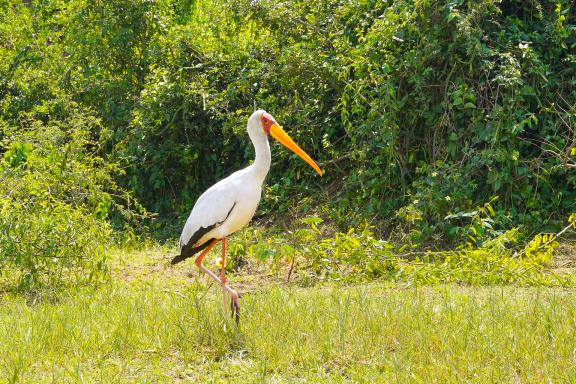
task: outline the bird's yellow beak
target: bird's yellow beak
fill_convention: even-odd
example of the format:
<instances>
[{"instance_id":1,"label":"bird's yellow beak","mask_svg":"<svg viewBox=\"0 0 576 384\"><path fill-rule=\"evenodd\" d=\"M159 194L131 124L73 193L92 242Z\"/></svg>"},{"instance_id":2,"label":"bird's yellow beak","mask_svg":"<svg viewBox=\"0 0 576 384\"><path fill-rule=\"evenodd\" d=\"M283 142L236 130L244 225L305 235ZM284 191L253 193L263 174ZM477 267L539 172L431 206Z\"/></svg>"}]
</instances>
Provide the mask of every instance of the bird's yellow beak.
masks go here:
<instances>
[{"instance_id":1,"label":"bird's yellow beak","mask_svg":"<svg viewBox=\"0 0 576 384\"><path fill-rule=\"evenodd\" d=\"M323 175L323 172L310 156L296 144L284 130L278 124L274 123L270 126L270 135L282 144L291 150L305 161L321 176Z\"/></svg>"}]
</instances>

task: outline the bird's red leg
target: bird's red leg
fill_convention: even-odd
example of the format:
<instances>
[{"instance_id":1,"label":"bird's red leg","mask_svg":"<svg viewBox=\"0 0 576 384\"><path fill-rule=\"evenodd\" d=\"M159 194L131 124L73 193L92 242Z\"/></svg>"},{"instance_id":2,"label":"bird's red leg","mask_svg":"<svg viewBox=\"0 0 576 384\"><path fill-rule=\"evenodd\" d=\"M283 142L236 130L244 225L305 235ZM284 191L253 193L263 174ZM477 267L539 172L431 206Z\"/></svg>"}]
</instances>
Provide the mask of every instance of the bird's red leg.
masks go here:
<instances>
[{"instance_id":1,"label":"bird's red leg","mask_svg":"<svg viewBox=\"0 0 576 384\"><path fill-rule=\"evenodd\" d=\"M214 239L202 253L196 258L195 263L197 267L217 282L222 285L223 290L228 291L231 296L232 304L233 315L237 323L239 322L239 311L238 294L233 290L226 284L222 282L220 278L202 264L203 259L206 255L214 246L220 239ZM225 246L223 246L223 257L225 254Z\"/></svg>"},{"instance_id":2,"label":"bird's red leg","mask_svg":"<svg viewBox=\"0 0 576 384\"><path fill-rule=\"evenodd\" d=\"M202 269L202 262L207 253L210 251L219 240L217 239L213 239L212 241L203 251L195 260L195 263L198 268Z\"/></svg>"},{"instance_id":3,"label":"bird's red leg","mask_svg":"<svg viewBox=\"0 0 576 384\"><path fill-rule=\"evenodd\" d=\"M223 288L224 305L226 309L226 295L225 290L229 290L231 298L231 302L232 316L234 317L237 324L239 323L240 309L237 293L230 289L226 284L227 280L225 274L225 266L226 244L226 237L222 237L222 254L221 267L220 278L221 284Z\"/></svg>"},{"instance_id":4,"label":"bird's red leg","mask_svg":"<svg viewBox=\"0 0 576 384\"><path fill-rule=\"evenodd\" d=\"M222 241L222 255L221 264L220 279L222 285L226 284L227 280L225 274L225 263L226 243L226 237L223 237L221 241Z\"/></svg>"},{"instance_id":5,"label":"bird's red leg","mask_svg":"<svg viewBox=\"0 0 576 384\"><path fill-rule=\"evenodd\" d=\"M228 309L227 306L227 298L226 291L224 287L225 284L226 286L225 266L225 262L226 242L226 237L223 237L221 241L221 250L222 255L221 264L220 279L220 283L222 286L223 295L224 309L227 314Z\"/></svg>"}]
</instances>

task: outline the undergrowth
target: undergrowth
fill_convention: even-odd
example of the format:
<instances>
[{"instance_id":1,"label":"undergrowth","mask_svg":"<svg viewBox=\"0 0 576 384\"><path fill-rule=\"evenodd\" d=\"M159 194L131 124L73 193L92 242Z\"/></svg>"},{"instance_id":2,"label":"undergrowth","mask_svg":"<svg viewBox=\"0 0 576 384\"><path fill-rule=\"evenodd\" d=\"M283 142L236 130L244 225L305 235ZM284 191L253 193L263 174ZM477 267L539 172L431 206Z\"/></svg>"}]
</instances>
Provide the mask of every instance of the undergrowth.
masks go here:
<instances>
[{"instance_id":1,"label":"undergrowth","mask_svg":"<svg viewBox=\"0 0 576 384\"><path fill-rule=\"evenodd\" d=\"M253 107L268 109L327 172L325 178L316 178L287 151L276 151L260 213L264 216L287 215L296 199L298 218L316 212L330 224L327 228L311 217L291 232L266 241L257 232L234 249L236 265L249 253L304 281L385 279L418 283L451 282L470 283L569 284L546 270L555 241L538 242L537 232L558 232L564 218L576 210L576 131L574 127L576 91L576 14L573 0L520 1L516 0L369 1L175 0L100 2L82 0L0 1L0 262L0 272L17 277L19 288L59 284L77 277L90 279L105 273L104 250L114 236L138 242L134 221L146 215L143 206L158 214L158 220L148 222L150 234L157 238L173 238L202 190L247 164L254 156L244 128Z\"/></svg>"},{"instance_id":2,"label":"undergrowth","mask_svg":"<svg viewBox=\"0 0 576 384\"><path fill-rule=\"evenodd\" d=\"M229 243L230 261L227 267L230 271L237 270L251 257L265 263L276 276L283 272L287 280L294 278L305 285L320 281L337 281L348 282L369 281L374 279L416 285L451 283L474 285L512 284L517 285L574 286L576 280L572 274L558 274L550 269L554 254L559 244L555 234L539 234L529 238L521 229L515 228L503 232L478 246L471 243L464 244L452 251L420 251L407 244L396 243L393 239L385 240L379 239L370 226L366 225L343 232L328 229L328 225L322 226L322 219L315 217L303 218L297 229L265 235L259 228L246 229ZM567 228L573 227L573 221Z\"/></svg>"},{"instance_id":3,"label":"undergrowth","mask_svg":"<svg viewBox=\"0 0 576 384\"><path fill-rule=\"evenodd\" d=\"M113 176L120 171L116 165L101 157L101 143L95 136L107 134L99 119L73 102L61 104L54 102L42 106L34 113L21 115L21 120L27 129L11 129L3 126L4 139L0 144L5 153L0 160L0 272L8 283L1 288L29 291L47 288L51 289L72 284L94 284L103 280L107 272L105 248L114 242L116 226L130 223L135 224L138 217L142 217L144 212L125 190L117 186ZM60 119L52 117L58 110L62 113ZM124 228L123 235L131 234L129 228Z\"/></svg>"}]
</instances>

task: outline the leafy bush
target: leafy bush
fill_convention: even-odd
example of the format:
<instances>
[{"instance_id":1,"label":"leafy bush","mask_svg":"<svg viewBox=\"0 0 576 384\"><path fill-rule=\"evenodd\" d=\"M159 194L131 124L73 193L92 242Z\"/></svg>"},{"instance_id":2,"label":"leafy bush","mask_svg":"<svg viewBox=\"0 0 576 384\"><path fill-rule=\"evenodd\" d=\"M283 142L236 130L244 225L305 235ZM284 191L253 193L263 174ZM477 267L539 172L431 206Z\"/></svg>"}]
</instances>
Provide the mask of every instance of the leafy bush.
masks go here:
<instances>
[{"instance_id":1,"label":"leafy bush","mask_svg":"<svg viewBox=\"0 0 576 384\"><path fill-rule=\"evenodd\" d=\"M69 99L94 112L109 132L102 153L126 170L116 178L146 206L161 215L156 230L182 222L173 218L186 215L199 194L211 184L249 162L254 154L243 127L254 106L268 109L328 172L319 180L287 151L276 151L262 211L266 214L292 210L288 197L310 196L322 186L325 192L295 207L300 215L316 205L344 230L367 220L381 231L403 227L403 209L421 216L410 224L411 242L418 245L466 243L470 233L455 216L474 211L493 200L493 233L485 232L482 242L504 228L523 226L534 231L558 229L564 217L576 208L574 105L576 100L575 9L571 0L525 2L514 0L371 1L365 2L329 1L215 0L196 2L181 0L94 2L75 0L67 1L0 2L0 116L13 127L20 126L20 116L56 99Z\"/></svg>"},{"instance_id":2,"label":"leafy bush","mask_svg":"<svg viewBox=\"0 0 576 384\"><path fill-rule=\"evenodd\" d=\"M276 274L288 268L287 275L288 281L294 273L303 281L326 280L359 281L377 278L394 279L399 272L399 259L395 257L392 245L385 241L376 239L369 226L365 225L359 232L351 229L345 233L336 231L324 233L318 228L323 219L316 217L307 217L302 219L300 226L296 230L273 234L267 233L265 237L259 229L248 229L243 231L243 235L234 237L229 246L231 262L227 267L234 269L241 267L252 258L268 264L272 272Z\"/></svg>"},{"instance_id":3,"label":"leafy bush","mask_svg":"<svg viewBox=\"0 0 576 384\"><path fill-rule=\"evenodd\" d=\"M455 251L419 251L407 244L393 244L388 241L378 240L368 225L358 230L352 228L345 232L336 231L323 224L323 220L317 217L305 217L296 229L282 233L264 235L259 229L248 229L228 243L232 261L226 266L230 270L239 269L253 257L268 266L273 273L285 272L288 280L295 275L300 284L306 285L325 280L332 280L345 282L366 281L376 279L410 285L428 285L448 283L456 283L477 285L514 284L518 285L573 286L576 282L571 274L557 274L549 269L555 249L559 246L555 234L539 234L528 240L526 234L518 229L513 229L492 235L490 239L478 243L470 242Z\"/></svg>"},{"instance_id":4,"label":"leafy bush","mask_svg":"<svg viewBox=\"0 0 576 384\"><path fill-rule=\"evenodd\" d=\"M466 248L457 251L445 252L430 252L408 264L403 269L403 275L405 280L417 284L458 283L477 285L505 284L561 286L565 285L572 286L576 282L571 275L561 275L547 272L546 267L550 264L554 251L559 244L551 236L538 234L521 249L517 251L517 245L523 234L516 229L512 229L485 243L480 247Z\"/></svg>"},{"instance_id":5,"label":"leafy bush","mask_svg":"<svg viewBox=\"0 0 576 384\"><path fill-rule=\"evenodd\" d=\"M167 34L170 54L158 57L157 66L150 72L132 119L123 154L129 163L130 187L158 211L187 210L205 187L244 164L252 155L243 127L253 104L270 109L305 147L328 168L326 183L332 213L352 209L361 213L358 224L368 216L390 229L398 223L385 218L413 201L420 201L422 220L414 224L422 242L433 240L467 241L466 234L443 218L461 212L470 212L495 196L493 220L496 226L527 225L534 228L557 227L564 214L574 208L576 179L568 166L574 133L570 125L575 94L574 71L574 10L568 1L549 2L445 1L438 2L386 1L352 4L335 0L326 2L239 2L215 1L196 6L184 23L180 17ZM301 180L312 180L297 161L288 163L289 153L277 151L264 212L286 211L288 197L307 193ZM343 217L342 230L352 224ZM172 195L171 200L158 197Z\"/></svg>"},{"instance_id":6,"label":"leafy bush","mask_svg":"<svg viewBox=\"0 0 576 384\"><path fill-rule=\"evenodd\" d=\"M106 222L99 221L87 212L62 203L55 202L40 204L36 201L32 204L25 201L16 202L3 199L4 204L0 216L0 268L4 275L10 274L9 281L17 280L18 288L26 290L43 286L55 287L68 283L98 282L106 271L105 259L103 246L109 241L110 227ZM20 273L14 275L15 270Z\"/></svg>"},{"instance_id":7,"label":"leafy bush","mask_svg":"<svg viewBox=\"0 0 576 384\"><path fill-rule=\"evenodd\" d=\"M113 178L116 168L98 156L100 144L93 135L107 136L99 120L88 111L82 111L73 103L66 103L67 114L60 119L45 118L54 114L55 105L45 105L36 109L35 113L21 115L21 122L25 129L3 125L5 155L0 164L0 270L8 281L17 284L20 289L29 289L73 283L98 282L105 275L106 269L104 247L111 241L112 223L120 223L119 217L128 218L136 212L126 208L131 197L117 187Z\"/></svg>"},{"instance_id":8,"label":"leafy bush","mask_svg":"<svg viewBox=\"0 0 576 384\"><path fill-rule=\"evenodd\" d=\"M365 225L358 231L352 228L345 232L336 232L328 236L323 235L317 226L323 220L313 217L301 219L309 228L300 228L293 232L291 236L293 240L300 248L299 254L306 260L303 270L312 272L318 278L327 278L335 280L368 279L377 278L394 279L400 271L399 261L395 256L392 245L384 240L378 240L372 232L369 226Z\"/></svg>"},{"instance_id":9,"label":"leafy bush","mask_svg":"<svg viewBox=\"0 0 576 384\"><path fill-rule=\"evenodd\" d=\"M568 1L542 2L500 2L488 0L476 2L462 1L380 3L372 13L375 17L366 19L354 30L360 43L351 66L354 70L343 97L343 116L348 132L356 146L352 153L357 168L356 177L346 184L356 193L358 204L368 199L368 208L375 213L389 210L408 201L419 201L422 217L419 228L424 240L433 234L451 234L454 229L442 219L447 215L474 210L475 206L497 196L495 220L504 227L512 222L536 227L550 225L551 213L570 212L576 199L575 176L554 154L568 154L573 144L574 132L569 123L576 95L573 49L576 45L574 34L574 9Z\"/></svg>"}]
</instances>

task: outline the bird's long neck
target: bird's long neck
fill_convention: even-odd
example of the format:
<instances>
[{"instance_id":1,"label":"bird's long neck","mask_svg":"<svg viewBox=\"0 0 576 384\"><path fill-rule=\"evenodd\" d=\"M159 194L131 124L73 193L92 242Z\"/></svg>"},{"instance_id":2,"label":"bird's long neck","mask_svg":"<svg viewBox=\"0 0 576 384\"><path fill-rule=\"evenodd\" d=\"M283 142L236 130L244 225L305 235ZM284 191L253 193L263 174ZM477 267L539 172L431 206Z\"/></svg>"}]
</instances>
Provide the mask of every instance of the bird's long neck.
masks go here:
<instances>
[{"instance_id":1,"label":"bird's long neck","mask_svg":"<svg viewBox=\"0 0 576 384\"><path fill-rule=\"evenodd\" d=\"M251 139L255 149L255 160L252 166L257 179L262 183L266 177L266 176L269 171L271 163L271 154L270 147L267 136L263 136L257 135L259 136L251 137Z\"/></svg>"}]
</instances>

